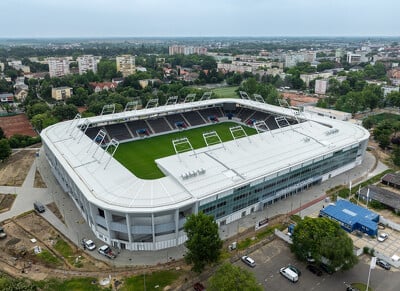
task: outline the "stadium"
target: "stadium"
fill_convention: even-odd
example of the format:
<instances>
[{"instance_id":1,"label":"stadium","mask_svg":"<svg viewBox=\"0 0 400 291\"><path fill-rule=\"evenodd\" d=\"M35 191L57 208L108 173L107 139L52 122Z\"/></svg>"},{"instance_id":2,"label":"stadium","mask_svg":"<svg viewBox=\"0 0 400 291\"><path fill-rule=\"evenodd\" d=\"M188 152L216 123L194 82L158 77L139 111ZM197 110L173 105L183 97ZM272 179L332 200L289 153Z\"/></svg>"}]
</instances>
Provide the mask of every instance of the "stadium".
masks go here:
<instances>
[{"instance_id":1,"label":"stadium","mask_svg":"<svg viewBox=\"0 0 400 291\"><path fill-rule=\"evenodd\" d=\"M97 238L117 248L138 251L158 250L183 244L187 239L183 227L188 215L202 211L214 217L218 225L228 224L254 212L263 210L266 206L311 187L361 164L367 145L369 134L364 128L354 124L301 112L292 108L275 106L248 98L244 98L240 99L211 99L207 96L197 101L187 98L180 104L176 98L169 99L165 105L158 106L158 100L150 100L145 109L137 110L134 104L128 103L123 112L115 113L113 105L105 106L103 115L87 118L77 117L73 120L58 123L43 130L41 134L46 157L55 176L63 188L70 196Z\"/></svg>"}]
</instances>

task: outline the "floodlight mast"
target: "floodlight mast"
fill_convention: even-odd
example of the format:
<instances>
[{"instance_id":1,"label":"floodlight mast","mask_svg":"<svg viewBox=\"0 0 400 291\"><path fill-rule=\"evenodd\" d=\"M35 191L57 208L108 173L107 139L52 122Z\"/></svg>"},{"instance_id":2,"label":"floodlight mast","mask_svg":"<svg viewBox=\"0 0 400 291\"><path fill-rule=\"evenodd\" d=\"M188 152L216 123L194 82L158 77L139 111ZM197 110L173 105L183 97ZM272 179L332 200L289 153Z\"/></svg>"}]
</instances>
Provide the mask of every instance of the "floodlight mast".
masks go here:
<instances>
[{"instance_id":1,"label":"floodlight mast","mask_svg":"<svg viewBox=\"0 0 400 291\"><path fill-rule=\"evenodd\" d=\"M292 130L292 126L291 125L286 118L287 117L281 116L277 116L279 117L275 117L276 122L278 126L281 130L283 133L283 128L289 126Z\"/></svg>"},{"instance_id":2,"label":"floodlight mast","mask_svg":"<svg viewBox=\"0 0 400 291\"><path fill-rule=\"evenodd\" d=\"M159 99L157 98L152 98L154 99L150 99L147 103L145 108L147 109L152 108L158 107L158 103Z\"/></svg>"},{"instance_id":3,"label":"floodlight mast","mask_svg":"<svg viewBox=\"0 0 400 291\"><path fill-rule=\"evenodd\" d=\"M216 131L213 131L209 132L203 133L203 138L207 146L208 147L212 145L219 144L220 144L226 149L224 144Z\"/></svg>"},{"instance_id":4,"label":"floodlight mast","mask_svg":"<svg viewBox=\"0 0 400 291\"><path fill-rule=\"evenodd\" d=\"M196 95L197 94L191 93L193 94L189 94L185 97L184 102L185 103L187 103L195 101Z\"/></svg>"},{"instance_id":5,"label":"floodlight mast","mask_svg":"<svg viewBox=\"0 0 400 291\"><path fill-rule=\"evenodd\" d=\"M244 137L247 137L250 143L251 143L251 141L246 132L243 128L242 126L234 126L229 128L231 134L233 138L236 142L237 146L238 144L237 139Z\"/></svg>"},{"instance_id":6,"label":"floodlight mast","mask_svg":"<svg viewBox=\"0 0 400 291\"><path fill-rule=\"evenodd\" d=\"M130 111L137 110L137 109L139 102L140 101L134 100L136 101L131 101L127 102L127 104L125 106L124 111L127 112L125 111Z\"/></svg>"},{"instance_id":7,"label":"floodlight mast","mask_svg":"<svg viewBox=\"0 0 400 291\"><path fill-rule=\"evenodd\" d=\"M71 137L72 133L76 127L77 124L79 124L79 120L81 119L81 115L78 113L77 113L74 118L67 130L67 132L72 128L70 135Z\"/></svg>"},{"instance_id":8,"label":"floodlight mast","mask_svg":"<svg viewBox=\"0 0 400 291\"><path fill-rule=\"evenodd\" d=\"M108 105L104 105L103 107L100 115L113 114L115 113L115 104L106 104Z\"/></svg>"},{"instance_id":9,"label":"floodlight mast","mask_svg":"<svg viewBox=\"0 0 400 291\"><path fill-rule=\"evenodd\" d=\"M240 94L241 99L250 100L251 100L248 94L246 93L248 92L243 91L239 91L239 96Z\"/></svg>"},{"instance_id":10,"label":"floodlight mast","mask_svg":"<svg viewBox=\"0 0 400 291\"><path fill-rule=\"evenodd\" d=\"M93 159L96 153L98 148L102 146L101 145L105 139L105 138L107 134L105 130L101 129L94 138L93 141L93 143L91 143L87 150L87 154L91 148L91 147L93 144L97 145L93 154L92 155Z\"/></svg>"},{"instance_id":11,"label":"floodlight mast","mask_svg":"<svg viewBox=\"0 0 400 291\"><path fill-rule=\"evenodd\" d=\"M81 134L79 139L78 142L79 144L82 138L85 134L91 123L90 122L88 119L85 119L83 123L79 126L81 130Z\"/></svg>"},{"instance_id":12,"label":"floodlight mast","mask_svg":"<svg viewBox=\"0 0 400 291\"><path fill-rule=\"evenodd\" d=\"M180 153L181 153L189 151L193 151L193 152L196 158L197 156L197 155L192 146L188 138L187 137L183 137L183 138L172 140L172 142L175 152L178 157L178 158L181 162ZM189 146L186 148L182 148L184 149L179 148L183 145Z\"/></svg>"},{"instance_id":13,"label":"floodlight mast","mask_svg":"<svg viewBox=\"0 0 400 291\"><path fill-rule=\"evenodd\" d=\"M208 99L210 99L212 95L212 91L207 91L209 92L204 92L204 93L200 99L200 101L210 100Z\"/></svg>"},{"instance_id":14,"label":"floodlight mast","mask_svg":"<svg viewBox=\"0 0 400 291\"><path fill-rule=\"evenodd\" d=\"M281 107L286 108L290 108L290 106L288 102L284 99L280 98L278 98L278 102L280 106Z\"/></svg>"},{"instance_id":15,"label":"floodlight mast","mask_svg":"<svg viewBox=\"0 0 400 291\"><path fill-rule=\"evenodd\" d=\"M261 95L257 94L253 94L254 100L261 103L266 103L264 99Z\"/></svg>"},{"instance_id":16,"label":"floodlight mast","mask_svg":"<svg viewBox=\"0 0 400 291\"><path fill-rule=\"evenodd\" d=\"M176 104L178 100L178 96L170 96L167 100L165 104L163 105L165 106L170 105L174 105Z\"/></svg>"},{"instance_id":17,"label":"floodlight mast","mask_svg":"<svg viewBox=\"0 0 400 291\"><path fill-rule=\"evenodd\" d=\"M261 120L263 121L256 121L253 125L255 128L258 134L265 132L265 131L269 131L274 138L274 136L272 132L268 126L265 122L265 121ZM262 135L258 135L260 136L261 139L262 137ZM263 129L264 128L266 129Z\"/></svg>"},{"instance_id":18,"label":"floodlight mast","mask_svg":"<svg viewBox=\"0 0 400 291\"><path fill-rule=\"evenodd\" d=\"M105 164L104 168L105 170L110 161L114 155L116 151L117 150L119 145L119 141L113 138L108 144L106 148L103 153L103 154L100 159L99 162L101 161L103 157L106 152L108 153L109 157L106 163ZM111 153L110 154L109 149L110 147L114 147L111 149Z\"/></svg>"}]
</instances>

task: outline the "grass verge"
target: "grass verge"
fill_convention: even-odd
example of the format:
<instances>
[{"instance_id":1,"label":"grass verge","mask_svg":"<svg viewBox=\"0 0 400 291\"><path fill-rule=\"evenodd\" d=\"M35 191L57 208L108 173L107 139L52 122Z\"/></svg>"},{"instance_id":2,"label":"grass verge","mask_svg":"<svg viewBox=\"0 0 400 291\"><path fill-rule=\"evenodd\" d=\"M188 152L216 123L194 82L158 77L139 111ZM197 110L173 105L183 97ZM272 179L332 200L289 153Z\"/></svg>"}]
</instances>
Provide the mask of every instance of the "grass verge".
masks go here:
<instances>
[{"instance_id":1,"label":"grass verge","mask_svg":"<svg viewBox=\"0 0 400 291\"><path fill-rule=\"evenodd\" d=\"M166 271L153 272L153 273L135 276L134 277L126 278L124 284L119 290L124 291L131 291L154 290L163 290L167 286L174 282L182 274L177 271L166 270Z\"/></svg>"}]
</instances>

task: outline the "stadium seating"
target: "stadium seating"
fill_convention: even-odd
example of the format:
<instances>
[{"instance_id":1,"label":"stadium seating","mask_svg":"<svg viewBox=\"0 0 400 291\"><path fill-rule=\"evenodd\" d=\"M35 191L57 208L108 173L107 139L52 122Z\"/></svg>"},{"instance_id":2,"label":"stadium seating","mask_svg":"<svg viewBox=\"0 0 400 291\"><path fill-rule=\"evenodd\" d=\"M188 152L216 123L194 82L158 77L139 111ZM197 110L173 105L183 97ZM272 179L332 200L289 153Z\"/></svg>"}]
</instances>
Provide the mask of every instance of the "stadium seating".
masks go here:
<instances>
[{"instance_id":1,"label":"stadium seating","mask_svg":"<svg viewBox=\"0 0 400 291\"><path fill-rule=\"evenodd\" d=\"M161 118L153 119L148 119L147 121L155 133L159 133L171 131L171 128L167 122L162 116Z\"/></svg>"},{"instance_id":2,"label":"stadium seating","mask_svg":"<svg viewBox=\"0 0 400 291\"><path fill-rule=\"evenodd\" d=\"M182 114L187 121L188 121L191 126L195 126L205 124L206 122L204 118L200 115L198 111L190 111L192 112L188 112L182 113Z\"/></svg>"},{"instance_id":3,"label":"stadium seating","mask_svg":"<svg viewBox=\"0 0 400 291\"><path fill-rule=\"evenodd\" d=\"M120 140L125 140L133 138L125 125L125 123L119 123L121 124L116 124L108 125L104 126L106 131L110 137L122 141Z\"/></svg>"},{"instance_id":4,"label":"stadium seating","mask_svg":"<svg viewBox=\"0 0 400 291\"><path fill-rule=\"evenodd\" d=\"M134 120L136 121L131 121L126 123L128 127L134 135L134 136L138 136L137 134L137 130L141 129L146 128L148 127L144 120ZM150 130L149 133L150 134L151 134Z\"/></svg>"},{"instance_id":5,"label":"stadium seating","mask_svg":"<svg viewBox=\"0 0 400 291\"><path fill-rule=\"evenodd\" d=\"M173 114L165 117L173 128L177 128L176 124L179 123L184 123L186 127L186 123L183 116L180 114ZM181 127L180 127L178 128L183 128Z\"/></svg>"},{"instance_id":6,"label":"stadium seating","mask_svg":"<svg viewBox=\"0 0 400 291\"><path fill-rule=\"evenodd\" d=\"M246 122L255 112L255 111L250 109L244 108L240 108L236 114L236 117L241 119L243 121L241 122Z\"/></svg>"},{"instance_id":7,"label":"stadium seating","mask_svg":"<svg viewBox=\"0 0 400 291\"><path fill-rule=\"evenodd\" d=\"M218 121L218 118L224 116L222 115L221 114L221 110L220 112L219 108L213 107L212 108L208 108L197 111L202 115L202 117L208 121L216 122L215 121L216 118ZM211 119L208 117L216 117L212 119Z\"/></svg>"}]
</instances>

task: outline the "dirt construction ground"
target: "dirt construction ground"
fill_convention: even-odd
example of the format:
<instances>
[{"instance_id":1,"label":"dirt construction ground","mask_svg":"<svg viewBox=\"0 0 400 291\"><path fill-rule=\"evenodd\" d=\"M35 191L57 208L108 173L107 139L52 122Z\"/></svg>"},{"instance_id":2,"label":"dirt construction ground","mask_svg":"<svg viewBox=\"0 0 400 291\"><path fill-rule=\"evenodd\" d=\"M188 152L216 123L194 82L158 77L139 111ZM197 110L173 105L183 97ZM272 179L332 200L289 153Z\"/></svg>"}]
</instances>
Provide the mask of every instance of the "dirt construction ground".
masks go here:
<instances>
[{"instance_id":1,"label":"dirt construction ground","mask_svg":"<svg viewBox=\"0 0 400 291\"><path fill-rule=\"evenodd\" d=\"M18 187L22 185L29 170L35 157L35 150L30 151L22 150L13 153L4 163L0 163L0 186L16 186Z\"/></svg>"}]
</instances>

